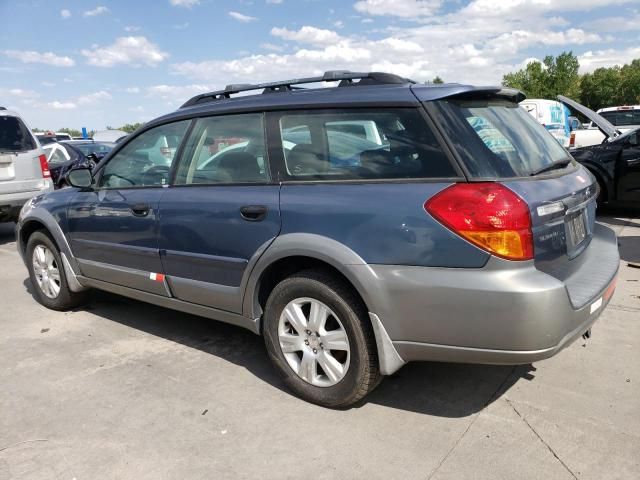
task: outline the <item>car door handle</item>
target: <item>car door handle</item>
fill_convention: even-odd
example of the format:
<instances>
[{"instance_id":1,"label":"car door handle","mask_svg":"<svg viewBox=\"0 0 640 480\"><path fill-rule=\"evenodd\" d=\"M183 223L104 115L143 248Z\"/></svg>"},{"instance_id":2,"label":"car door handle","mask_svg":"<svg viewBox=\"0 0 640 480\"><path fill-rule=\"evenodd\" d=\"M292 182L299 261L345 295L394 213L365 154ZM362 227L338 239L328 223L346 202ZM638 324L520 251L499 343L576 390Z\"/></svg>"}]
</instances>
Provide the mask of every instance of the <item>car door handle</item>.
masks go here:
<instances>
[{"instance_id":1,"label":"car door handle","mask_svg":"<svg viewBox=\"0 0 640 480\"><path fill-rule=\"evenodd\" d=\"M150 206L148 204L144 203L139 203L132 205L130 208L132 212L135 216L139 216L142 217L147 216L150 210Z\"/></svg>"},{"instance_id":2,"label":"car door handle","mask_svg":"<svg viewBox=\"0 0 640 480\"><path fill-rule=\"evenodd\" d=\"M267 212L267 207L263 205L248 205L240 208L240 213L243 219L249 221L259 221L263 220L266 216Z\"/></svg>"}]
</instances>

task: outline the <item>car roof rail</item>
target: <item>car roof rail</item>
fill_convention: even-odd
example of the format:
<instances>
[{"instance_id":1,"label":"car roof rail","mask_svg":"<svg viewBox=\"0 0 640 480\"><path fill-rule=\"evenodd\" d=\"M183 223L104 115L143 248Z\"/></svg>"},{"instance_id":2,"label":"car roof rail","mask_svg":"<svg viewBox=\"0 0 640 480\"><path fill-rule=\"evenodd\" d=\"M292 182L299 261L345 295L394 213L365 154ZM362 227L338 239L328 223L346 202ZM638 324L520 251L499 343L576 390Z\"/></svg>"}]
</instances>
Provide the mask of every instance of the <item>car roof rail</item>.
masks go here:
<instances>
[{"instance_id":1,"label":"car roof rail","mask_svg":"<svg viewBox=\"0 0 640 480\"><path fill-rule=\"evenodd\" d=\"M339 82L338 87L361 85L400 84L415 83L414 81L394 74L382 72L353 72L346 70L333 70L325 72L322 76L300 78L280 81L256 84L234 84L228 85L222 90L200 94L193 97L183 104L180 108L186 108L197 104L206 103L218 100L231 98L232 95L242 92L257 90L263 90L263 94L297 90L303 89L297 85L325 82ZM356 84L353 80L359 80Z\"/></svg>"}]
</instances>

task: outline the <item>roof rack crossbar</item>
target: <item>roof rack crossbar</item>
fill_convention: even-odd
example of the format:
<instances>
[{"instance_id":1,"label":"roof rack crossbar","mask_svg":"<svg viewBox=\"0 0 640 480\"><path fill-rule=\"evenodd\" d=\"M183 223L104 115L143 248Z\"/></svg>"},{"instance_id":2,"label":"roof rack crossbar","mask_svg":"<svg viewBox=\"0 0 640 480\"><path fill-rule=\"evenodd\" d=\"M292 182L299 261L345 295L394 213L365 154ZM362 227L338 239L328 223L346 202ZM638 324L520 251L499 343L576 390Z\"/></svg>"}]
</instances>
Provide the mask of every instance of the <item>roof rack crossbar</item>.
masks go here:
<instances>
[{"instance_id":1,"label":"roof rack crossbar","mask_svg":"<svg viewBox=\"0 0 640 480\"><path fill-rule=\"evenodd\" d=\"M263 93L272 93L284 91L298 90L300 88L295 85L325 82L340 82L339 86L354 85L353 80L357 79L366 80L365 84L391 84L416 83L411 80L393 74L378 72L353 72L345 70L335 70L325 72L322 76L301 78L272 82L256 84L235 84L227 85L225 89L196 95L183 104L180 109L202 103L231 98L231 95L243 92L257 90L263 90Z\"/></svg>"}]
</instances>

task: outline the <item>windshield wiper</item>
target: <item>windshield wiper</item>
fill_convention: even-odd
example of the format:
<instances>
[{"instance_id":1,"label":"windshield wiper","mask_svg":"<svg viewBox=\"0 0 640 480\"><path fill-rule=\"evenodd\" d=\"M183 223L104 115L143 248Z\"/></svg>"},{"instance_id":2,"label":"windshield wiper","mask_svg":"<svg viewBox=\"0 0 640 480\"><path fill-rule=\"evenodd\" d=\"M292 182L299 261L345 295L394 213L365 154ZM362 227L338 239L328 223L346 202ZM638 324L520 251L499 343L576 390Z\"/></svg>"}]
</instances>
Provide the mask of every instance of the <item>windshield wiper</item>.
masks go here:
<instances>
[{"instance_id":1,"label":"windshield wiper","mask_svg":"<svg viewBox=\"0 0 640 480\"><path fill-rule=\"evenodd\" d=\"M560 169L565 167L571 163L571 159L564 159L552 163L538 169L532 172L529 176L536 176L542 173L557 169Z\"/></svg>"}]
</instances>

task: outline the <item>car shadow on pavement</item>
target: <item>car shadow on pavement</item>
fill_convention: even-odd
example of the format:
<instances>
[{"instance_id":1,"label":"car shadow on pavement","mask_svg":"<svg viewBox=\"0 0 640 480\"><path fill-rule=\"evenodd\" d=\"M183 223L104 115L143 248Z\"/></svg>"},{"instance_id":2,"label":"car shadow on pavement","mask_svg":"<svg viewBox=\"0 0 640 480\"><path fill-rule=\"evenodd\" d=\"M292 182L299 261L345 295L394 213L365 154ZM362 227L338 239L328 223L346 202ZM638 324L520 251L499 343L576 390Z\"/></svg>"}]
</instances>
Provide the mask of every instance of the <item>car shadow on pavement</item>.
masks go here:
<instances>
[{"instance_id":1,"label":"car shadow on pavement","mask_svg":"<svg viewBox=\"0 0 640 480\"><path fill-rule=\"evenodd\" d=\"M474 414L499 397L521 378L531 379L533 367L529 365L520 367L434 363L409 363L395 374L387 378L368 396L353 408L361 408L369 403L441 417L463 417ZM93 291L90 303L77 309L89 311L100 317L210 354L245 368L261 380L285 392L290 393L277 374L268 357L261 337L239 327L163 308L104 292ZM34 294L29 278L23 282L29 293Z\"/></svg>"},{"instance_id":2,"label":"car shadow on pavement","mask_svg":"<svg viewBox=\"0 0 640 480\"><path fill-rule=\"evenodd\" d=\"M8 223L0 223L0 245L4 245L8 243L11 243L15 241L15 223L12 222Z\"/></svg>"},{"instance_id":3,"label":"car shadow on pavement","mask_svg":"<svg viewBox=\"0 0 640 480\"><path fill-rule=\"evenodd\" d=\"M621 260L633 267L640 268L640 236L619 236L618 241L620 256Z\"/></svg>"}]
</instances>

